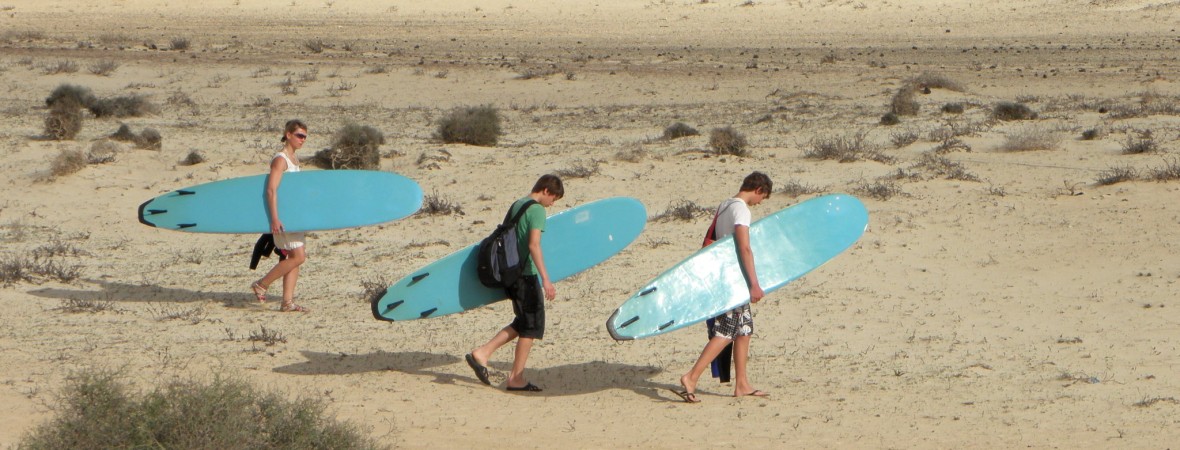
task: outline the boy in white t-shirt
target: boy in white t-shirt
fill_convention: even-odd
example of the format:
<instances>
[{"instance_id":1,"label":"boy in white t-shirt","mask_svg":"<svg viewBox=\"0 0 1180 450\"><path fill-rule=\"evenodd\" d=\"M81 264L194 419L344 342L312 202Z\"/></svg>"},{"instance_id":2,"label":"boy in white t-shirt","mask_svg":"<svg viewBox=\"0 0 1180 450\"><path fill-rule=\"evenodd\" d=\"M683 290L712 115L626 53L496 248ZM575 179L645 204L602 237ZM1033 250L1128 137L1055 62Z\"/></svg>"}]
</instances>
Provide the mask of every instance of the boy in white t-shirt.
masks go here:
<instances>
[{"instance_id":1,"label":"boy in white t-shirt","mask_svg":"<svg viewBox=\"0 0 1180 450\"><path fill-rule=\"evenodd\" d=\"M753 388L748 379L747 366L751 336L754 331L750 304L746 304L716 317L709 341L694 365L680 380L683 390L675 392L687 403L699 403L695 390L699 378L726 346L733 342L733 355L735 372L734 397L749 396L767 397L766 392ZM761 172L753 172L745 178L738 194L719 205L714 228L716 240L734 234L735 249L738 253L738 259L747 282L751 303L756 303L765 295L757 279L749 231L752 218L749 207L757 205L770 196L773 186L769 177Z\"/></svg>"}]
</instances>

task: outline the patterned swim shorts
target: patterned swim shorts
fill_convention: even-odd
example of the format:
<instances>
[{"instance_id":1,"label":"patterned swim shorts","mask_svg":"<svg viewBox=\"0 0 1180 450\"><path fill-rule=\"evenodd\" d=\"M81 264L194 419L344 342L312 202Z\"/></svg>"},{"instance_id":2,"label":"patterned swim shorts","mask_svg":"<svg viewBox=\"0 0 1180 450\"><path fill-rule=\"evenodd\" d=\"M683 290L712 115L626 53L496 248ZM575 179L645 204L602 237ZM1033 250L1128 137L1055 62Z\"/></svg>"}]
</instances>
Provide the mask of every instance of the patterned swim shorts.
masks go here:
<instances>
[{"instance_id":1,"label":"patterned swim shorts","mask_svg":"<svg viewBox=\"0 0 1180 450\"><path fill-rule=\"evenodd\" d=\"M713 337L723 337L731 340L739 336L748 336L754 334L752 313L749 303L716 317L713 329Z\"/></svg>"}]
</instances>

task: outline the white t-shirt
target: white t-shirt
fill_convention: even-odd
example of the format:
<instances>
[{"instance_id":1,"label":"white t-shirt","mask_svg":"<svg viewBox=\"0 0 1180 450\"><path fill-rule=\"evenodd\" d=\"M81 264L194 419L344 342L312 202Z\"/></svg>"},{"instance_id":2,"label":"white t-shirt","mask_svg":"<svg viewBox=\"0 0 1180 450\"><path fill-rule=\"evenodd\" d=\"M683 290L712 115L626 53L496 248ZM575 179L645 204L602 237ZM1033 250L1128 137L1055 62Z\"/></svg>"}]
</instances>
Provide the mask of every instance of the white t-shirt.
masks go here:
<instances>
[{"instance_id":1,"label":"white t-shirt","mask_svg":"<svg viewBox=\"0 0 1180 450\"><path fill-rule=\"evenodd\" d=\"M751 225L752 217L750 210L745 201L740 198L735 197L724 200L718 207L719 214L717 216L717 220L715 230L716 238L720 239L733 233L736 226L740 225L748 227Z\"/></svg>"}]
</instances>

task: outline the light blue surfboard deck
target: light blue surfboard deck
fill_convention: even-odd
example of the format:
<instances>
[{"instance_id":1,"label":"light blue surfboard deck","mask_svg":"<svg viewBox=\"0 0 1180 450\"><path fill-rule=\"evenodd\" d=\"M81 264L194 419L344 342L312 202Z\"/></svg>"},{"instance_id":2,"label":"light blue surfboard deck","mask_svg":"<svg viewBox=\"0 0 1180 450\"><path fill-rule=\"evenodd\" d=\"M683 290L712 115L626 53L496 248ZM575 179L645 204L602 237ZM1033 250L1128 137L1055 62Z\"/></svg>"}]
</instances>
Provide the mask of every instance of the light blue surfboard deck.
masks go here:
<instances>
[{"instance_id":1,"label":"light blue surfboard deck","mask_svg":"<svg viewBox=\"0 0 1180 450\"><path fill-rule=\"evenodd\" d=\"M607 321L607 330L615 340L629 340L654 336L707 320L749 302L749 291L739 264L733 236L729 235L702 249L658 276L623 303ZM839 194L818 197L784 209L753 223L750 228L751 247L755 257L755 267L763 291L768 294L825 263L851 246L861 237L868 222L867 210L859 200L849 195Z\"/></svg>"},{"instance_id":2,"label":"light blue surfboard deck","mask_svg":"<svg viewBox=\"0 0 1180 450\"><path fill-rule=\"evenodd\" d=\"M377 224L403 218L419 210L424 196L418 184L409 178L389 172L357 170L319 170L284 173L278 192L279 213L285 229L292 232L338 229ZM170 192L144 202L138 209L140 222L150 226L179 231L202 233L270 233L270 226L265 206L264 193L267 174L216 181Z\"/></svg>"},{"instance_id":3,"label":"light blue surfboard deck","mask_svg":"<svg viewBox=\"0 0 1180 450\"><path fill-rule=\"evenodd\" d=\"M636 199L627 197L612 197L584 204L549 216L542 237L542 245L544 260L551 281L556 282L586 270L606 260L626 247L637 238L644 228L647 218L643 204ZM383 296L374 300L371 305L374 317L379 320L400 321L437 317L473 309L507 299L504 289L486 287L480 283L476 270L478 247L477 243L455 252L413 272L389 287ZM495 224L488 224L488 233Z\"/></svg>"}]
</instances>

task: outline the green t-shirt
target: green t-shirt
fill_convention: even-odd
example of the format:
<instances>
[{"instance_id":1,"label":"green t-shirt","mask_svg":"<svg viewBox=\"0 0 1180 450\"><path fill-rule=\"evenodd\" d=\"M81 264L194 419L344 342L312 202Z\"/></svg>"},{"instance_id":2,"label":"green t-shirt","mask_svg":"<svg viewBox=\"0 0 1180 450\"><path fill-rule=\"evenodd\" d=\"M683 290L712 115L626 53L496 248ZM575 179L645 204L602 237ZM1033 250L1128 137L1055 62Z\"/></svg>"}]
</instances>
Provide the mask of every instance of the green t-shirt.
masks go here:
<instances>
[{"instance_id":1,"label":"green t-shirt","mask_svg":"<svg viewBox=\"0 0 1180 450\"><path fill-rule=\"evenodd\" d=\"M528 245L528 237L530 230L536 229L544 232L546 219L545 208L539 203L534 203L529 208L517 223L516 228L519 255L529 262L522 269L522 275L538 275L538 272L529 252ZM531 198L527 196L516 201L512 206L510 210L510 215L514 215L518 212L520 207Z\"/></svg>"}]
</instances>

